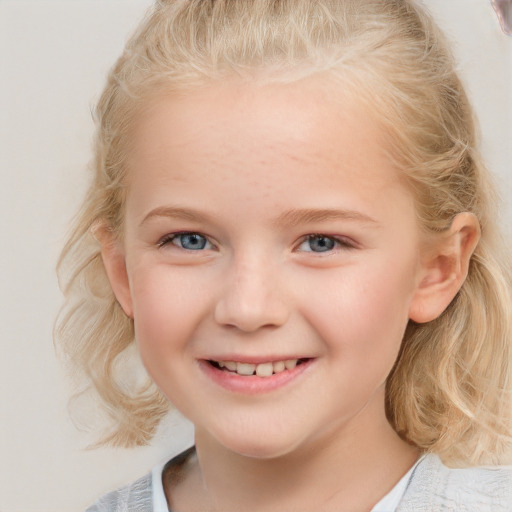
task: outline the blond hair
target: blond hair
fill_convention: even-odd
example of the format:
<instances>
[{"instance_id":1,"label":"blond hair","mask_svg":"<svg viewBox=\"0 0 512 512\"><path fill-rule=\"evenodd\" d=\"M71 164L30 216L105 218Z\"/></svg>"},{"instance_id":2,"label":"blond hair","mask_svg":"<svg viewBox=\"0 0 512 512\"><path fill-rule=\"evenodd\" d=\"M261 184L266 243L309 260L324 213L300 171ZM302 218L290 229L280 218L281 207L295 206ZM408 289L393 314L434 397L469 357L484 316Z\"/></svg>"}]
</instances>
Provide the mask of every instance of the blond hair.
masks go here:
<instances>
[{"instance_id":1,"label":"blond hair","mask_svg":"<svg viewBox=\"0 0 512 512\"><path fill-rule=\"evenodd\" d=\"M93 181L61 256L59 271L66 302L55 327L59 346L76 373L98 394L113 424L101 441L128 446L147 443L170 406L151 380L134 378L134 369L127 370L126 360L134 342L133 324L118 305L108 282L92 226L102 221L119 233L123 217L124 187L124 148L134 116L159 91L184 90L234 76L252 81L256 75L271 81L291 81L320 73L333 78L376 110L389 136L393 155L416 197L418 217L423 230L434 233L447 229L456 214L470 211L478 218L483 235L470 262L469 274L459 293L443 314L431 323L408 325L399 357L387 381L387 417L400 436L424 450L436 452L450 465L468 465L500 462L509 453L512 429L511 380L512 343L511 276L504 242L495 227L496 199L490 179L479 155L473 114L444 38L428 14L411 0L160 0L153 6L110 73L95 112L97 124Z\"/></svg>"}]
</instances>

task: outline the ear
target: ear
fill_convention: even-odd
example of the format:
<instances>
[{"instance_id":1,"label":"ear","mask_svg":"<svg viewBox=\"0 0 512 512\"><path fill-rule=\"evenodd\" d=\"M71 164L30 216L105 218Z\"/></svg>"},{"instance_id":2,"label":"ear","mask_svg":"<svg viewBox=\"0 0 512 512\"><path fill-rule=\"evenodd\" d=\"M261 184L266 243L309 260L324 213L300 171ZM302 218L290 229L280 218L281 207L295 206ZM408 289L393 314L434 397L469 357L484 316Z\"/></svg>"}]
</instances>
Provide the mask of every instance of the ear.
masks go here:
<instances>
[{"instance_id":1,"label":"ear","mask_svg":"<svg viewBox=\"0 0 512 512\"><path fill-rule=\"evenodd\" d=\"M422 258L419 281L409 308L409 318L418 323L426 323L440 316L456 295L467 277L470 259L480 238L480 229L478 219L472 213L461 213L455 217L448 232L440 234L433 246L428 248Z\"/></svg>"},{"instance_id":2,"label":"ear","mask_svg":"<svg viewBox=\"0 0 512 512\"><path fill-rule=\"evenodd\" d=\"M95 227L93 231L95 238L100 242L102 259L110 284L118 302L126 315L133 319L133 308L124 252L121 244L118 238L109 226L102 223Z\"/></svg>"}]
</instances>

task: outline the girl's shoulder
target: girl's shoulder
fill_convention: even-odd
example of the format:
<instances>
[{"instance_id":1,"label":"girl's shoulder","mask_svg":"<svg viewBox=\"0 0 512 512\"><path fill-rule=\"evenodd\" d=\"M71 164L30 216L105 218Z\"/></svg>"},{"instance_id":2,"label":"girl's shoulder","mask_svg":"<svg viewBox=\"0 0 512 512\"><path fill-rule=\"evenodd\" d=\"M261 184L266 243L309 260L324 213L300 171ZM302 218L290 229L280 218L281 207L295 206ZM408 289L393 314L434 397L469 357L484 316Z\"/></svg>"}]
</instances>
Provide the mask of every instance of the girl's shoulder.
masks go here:
<instances>
[{"instance_id":1,"label":"girl's shoulder","mask_svg":"<svg viewBox=\"0 0 512 512\"><path fill-rule=\"evenodd\" d=\"M130 484L120 488L105 495L88 508L85 512L126 512L130 511L145 512L153 512L152 493L152 475L150 473Z\"/></svg>"},{"instance_id":2,"label":"girl's shoulder","mask_svg":"<svg viewBox=\"0 0 512 512\"><path fill-rule=\"evenodd\" d=\"M450 468L444 465L438 456L433 454L429 454L424 456L413 472L406 491L397 512L438 512L442 511L465 512L512 512L512 466L461 468Z\"/></svg>"},{"instance_id":3,"label":"girl's shoulder","mask_svg":"<svg viewBox=\"0 0 512 512\"><path fill-rule=\"evenodd\" d=\"M172 458L166 463L154 468L152 472L130 484L104 495L84 512L159 512L164 510L168 510L162 483L162 475L165 474L169 480L180 478L182 468L187 461L194 456L196 447L192 446Z\"/></svg>"}]
</instances>

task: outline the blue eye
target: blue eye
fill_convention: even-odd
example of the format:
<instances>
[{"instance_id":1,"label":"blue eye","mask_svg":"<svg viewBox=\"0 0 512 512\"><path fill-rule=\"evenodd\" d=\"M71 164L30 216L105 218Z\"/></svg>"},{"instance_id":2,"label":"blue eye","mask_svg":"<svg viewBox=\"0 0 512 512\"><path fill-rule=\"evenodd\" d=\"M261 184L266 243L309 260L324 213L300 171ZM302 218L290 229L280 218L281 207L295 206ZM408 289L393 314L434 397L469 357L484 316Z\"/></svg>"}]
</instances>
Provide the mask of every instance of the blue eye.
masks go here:
<instances>
[{"instance_id":1,"label":"blue eye","mask_svg":"<svg viewBox=\"0 0 512 512\"><path fill-rule=\"evenodd\" d=\"M167 236L159 242L160 247L170 243L186 250L195 251L199 251L212 248L212 244L208 241L206 237L198 233L190 232L186 232L184 233L180 233Z\"/></svg>"},{"instance_id":2,"label":"blue eye","mask_svg":"<svg viewBox=\"0 0 512 512\"><path fill-rule=\"evenodd\" d=\"M308 235L304 241L299 245L299 250L304 252L308 252L323 253L332 251L337 248L342 247L348 248L352 246L347 242L341 241L336 238L324 235L318 234Z\"/></svg>"}]
</instances>

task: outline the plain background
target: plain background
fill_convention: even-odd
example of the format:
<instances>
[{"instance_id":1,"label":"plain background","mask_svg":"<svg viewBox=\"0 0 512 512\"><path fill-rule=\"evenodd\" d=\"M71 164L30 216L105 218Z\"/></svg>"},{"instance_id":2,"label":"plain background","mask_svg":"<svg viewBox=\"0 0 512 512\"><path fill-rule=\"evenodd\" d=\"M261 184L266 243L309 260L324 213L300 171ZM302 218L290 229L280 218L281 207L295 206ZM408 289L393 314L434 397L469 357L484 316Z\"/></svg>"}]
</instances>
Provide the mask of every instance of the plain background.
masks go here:
<instances>
[{"instance_id":1,"label":"plain background","mask_svg":"<svg viewBox=\"0 0 512 512\"><path fill-rule=\"evenodd\" d=\"M159 461L167 458L191 442L191 428L175 414L170 417L151 446L137 450L106 449L85 452L86 437L75 429L67 415L66 402L71 389L55 356L51 336L53 322L61 301L56 281L54 268L66 229L85 188L93 127L90 110L101 90L105 74L148 5L150 0L0 0L0 342L2 346L0 364L0 512L79 512L106 491L143 474ZM497 174L505 204L503 223L507 226L512 222L512 95L512 39L501 32L493 10L487 0L425 0L454 43L461 71L481 122L484 154L489 167Z\"/></svg>"}]
</instances>

